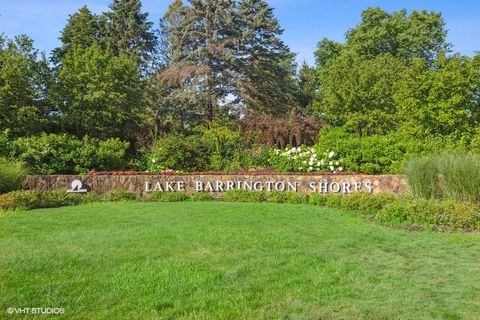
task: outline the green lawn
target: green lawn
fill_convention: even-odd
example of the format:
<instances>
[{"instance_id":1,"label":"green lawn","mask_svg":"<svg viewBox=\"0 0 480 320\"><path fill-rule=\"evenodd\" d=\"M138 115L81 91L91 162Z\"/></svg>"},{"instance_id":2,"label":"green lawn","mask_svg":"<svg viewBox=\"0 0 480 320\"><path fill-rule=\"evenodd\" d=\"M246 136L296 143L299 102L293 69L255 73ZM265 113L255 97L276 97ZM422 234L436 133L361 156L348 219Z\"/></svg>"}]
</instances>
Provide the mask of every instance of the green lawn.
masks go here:
<instances>
[{"instance_id":1,"label":"green lawn","mask_svg":"<svg viewBox=\"0 0 480 320\"><path fill-rule=\"evenodd\" d=\"M0 215L0 319L20 318L33 319L33 315L7 315L7 307L64 307L64 316L45 316L49 319L315 319L480 319L480 234L412 233L384 228L342 211L306 205L259 204L209 202L185 202L181 203L107 203L5 214Z\"/></svg>"}]
</instances>

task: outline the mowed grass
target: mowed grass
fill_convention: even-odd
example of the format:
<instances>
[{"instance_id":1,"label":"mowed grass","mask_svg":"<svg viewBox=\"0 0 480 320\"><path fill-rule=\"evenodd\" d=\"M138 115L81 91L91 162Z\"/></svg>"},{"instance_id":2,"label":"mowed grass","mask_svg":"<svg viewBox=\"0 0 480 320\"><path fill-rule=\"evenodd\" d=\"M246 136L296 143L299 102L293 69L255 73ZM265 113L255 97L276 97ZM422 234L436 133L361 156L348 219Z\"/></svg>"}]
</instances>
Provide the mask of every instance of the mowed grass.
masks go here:
<instances>
[{"instance_id":1,"label":"mowed grass","mask_svg":"<svg viewBox=\"0 0 480 320\"><path fill-rule=\"evenodd\" d=\"M64 307L65 314L58 316L44 316L49 319L460 319L480 319L480 233L449 234L393 230L372 224L348 212L304 205L204 202L184 202L180 203L101 203L82 206L3 214L0 218L0 319L20 318L31 319L32 315L7 315L7 307Z\"/></svg>"}]
</instances>

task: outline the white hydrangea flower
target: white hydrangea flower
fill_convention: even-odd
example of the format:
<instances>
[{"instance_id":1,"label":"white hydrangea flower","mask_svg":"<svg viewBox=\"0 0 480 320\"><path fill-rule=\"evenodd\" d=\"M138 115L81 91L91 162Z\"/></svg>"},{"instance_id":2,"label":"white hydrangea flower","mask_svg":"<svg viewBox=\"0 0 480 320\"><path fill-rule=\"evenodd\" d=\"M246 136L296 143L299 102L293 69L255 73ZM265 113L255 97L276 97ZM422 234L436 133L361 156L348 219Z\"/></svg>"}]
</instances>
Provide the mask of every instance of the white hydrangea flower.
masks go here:
<instances>
[{"instance_id":1,"label":"white hydrangea flower","mask_svg":"<svg viewBox=\"0 0 480 320\"><path fill-rule=\"evenodd\" d=\"M331 171L334 171L336 169L332 166L329 167Z\"/></svg>"},{"instance_id":2,"label":"white hydrangea flower","mask_svg":"<svg viewBox=\"0 0 480 320\"><path fill-rule=\"evenodd\" d=\"M329 158L332 158L335 154L335 152L334 151L330 151L328 155Z\"/></svg>"},{"instance_id":3,"label":"white hydrangea flower","mask_svg":"<svg viewBox=\"0 0 480 320\"><path fill-rule=\"evenodd\" d=\"M338 169L339 171L343 171L343 167L339 167Z\"/></svg>"}]
</instances>

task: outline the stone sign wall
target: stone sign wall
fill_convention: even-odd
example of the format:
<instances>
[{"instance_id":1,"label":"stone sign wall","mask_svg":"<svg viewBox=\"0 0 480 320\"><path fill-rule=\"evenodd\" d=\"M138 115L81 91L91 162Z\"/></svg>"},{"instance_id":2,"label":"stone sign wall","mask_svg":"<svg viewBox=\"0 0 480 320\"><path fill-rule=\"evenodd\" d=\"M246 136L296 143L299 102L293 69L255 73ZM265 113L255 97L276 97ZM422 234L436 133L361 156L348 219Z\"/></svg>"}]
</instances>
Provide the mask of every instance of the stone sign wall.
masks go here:
<instances>
[{"instance_id":1,"label":"stone sign wall","mask_svg":"<svg viewBox=\"0 0 480 320\"><path fill-rule=\"evenodd\" d=\"M24 189L43 191L59 189L67 190L71 192L95 192L100 194L119 189L123 190L132 191L140 195L145 195L152 191L167 192L184 192L191 193L204 191L205 192L218 193L237 189L257 191L290 191L305 194L314 193L337 194L348 194L358 192L378 193L385 192L398 194L408 192L405 177L396 175L291 175L276 175L101 175L97 176L63 175L35 175L27 176L23 184Z\"/></svg>"}]
</instances>

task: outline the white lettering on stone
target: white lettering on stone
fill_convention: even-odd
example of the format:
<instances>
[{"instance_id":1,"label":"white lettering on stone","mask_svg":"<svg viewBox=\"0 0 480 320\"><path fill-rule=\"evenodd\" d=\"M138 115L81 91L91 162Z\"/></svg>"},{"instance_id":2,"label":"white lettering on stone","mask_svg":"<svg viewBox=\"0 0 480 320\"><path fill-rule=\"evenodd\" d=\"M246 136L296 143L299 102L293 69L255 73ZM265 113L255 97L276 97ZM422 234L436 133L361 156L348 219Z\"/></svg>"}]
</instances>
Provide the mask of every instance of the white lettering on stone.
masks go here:
<instances>
[{"instance_id":1,"label":"white lettering on stone","mask_svg":"<svg viewBox=\"0 0 480 320\"><path fill-rule=\"evenodd\" d=\"M209 192L215 191L214 190L212 183L209 180L205 185L204 191Z\"/></svg>"},{"instance_id":2,"label":"white lettering on stone","mask_svg":"<svg viewBox=\"0 0 480 320\"><path fill-rule=\"evenodd\" d=\"M183 181L177 181L177 191L185 191L185 182Z\"/></svg>"},{"instance_id":3,"label":"white lettering on stone","mask_svg":"<svg viewBox=\"0 0 480 320\"><path fill-rule=\"evenodd\" d=\"M173 192L175 191L173 187L174 182L169 182L171 181L167 182L166 181L165 190L167 192Z\"/></svg>"},{"instance_id":4,"label":"white lettering on stone","mask_svg":"<svg viewBox=\"0 0 480 320\"><path fill-rule=\"evenodd\" d=\"M255 191L259 191L263 190L263 184L261 182L257 181L255 183L254 181L253 187Z\"/></svg>"},{"instance_id":5,"label":"white lettering on stone","mask_svg":"<svg viewBox=\"0 0 480 320\"><path fill-rule=\"evenodd\" d=\"M361 190L362 183L360 182L356 182L354 183L355 187L355 191L358 192Z\"/></svg>"},{"instance_id":6,"label":"white lettering on stone","mask_svg":"<svg viewBox=\"0 0 480 320\"><path fill-rule=\"evenodd\" d=\"M267 191L270 192L272 191L272 188L274 184L275 183L271 181L267 181L269 182L266 182L267 186Z\"/></svg>"},{"instance_id":7,"label":"white lettering on stone","mask_svg":"<svg viewBox=\"0 0 480 320\"><path fill-rule=\"evenodd\" d=\"M164 191L160 182L157 182L153 190L153 191L157 191L162 192Z\"/></svg>"},{"instance_id":8,"label":"white lettering on stone","mask_svg":"<svg viewBox=\"0 0 480 320\"><path fill-rule=\"evenodd\" d=\"M149 182L145 182L145 192L151 192L152 190Z\"/></svg>"},{"instance_id":9,"label":"white lettering on stone","mask_svg":"<svg viewBox=\"0 0 480 320\"><path fill-rule=\"evenodd\" d=\"M369 191L369 193L373 191L372 188L371 182L367 181L364 183L364 184L367 190L368 193Z\"/></svg>"},{"instance_id":10,"label":"white lettering on stone","mask_svg":"<svg viewBox=\"0 0 480 320\"><path fill-rule=\"evenodd\" d=\"M337 193L339 192L341 187L340 188L340 184L336 182L332 182L330 185L329 191L330 190L332 192Z\"/></svg>"},{"instance_id":11,"label":"white lettering on stone","mask_svg":"<svg viewBox=\"0 0 480 320\"><path fill-rule=\"evenodd\" d=\"M325 193L328 192L328 182L320 182L319 185L319 192Z\"/></svg>"},{"instance_id":12,"label":"white lettering on stone","mask_svg":"<svg viewBox=\"0 0 480 320\"><path fill-rule=\"evenodd\" d=\"M288 182L287 184L287 188L290 192L291 191L297 192L297 183L295 182Z\"/></svg>"},{"instance_id":13,"label":"white lettering on stone","mask_svg":"<svg viewBox=\"0 0 480 320\"><path fill-rule=\"evenodd\" d=\"M215 188L216 191L219 192L223 192L224 190L224 185L222 181L216 181Z\"/></svg>"},{"instance_id":14,"label":"white lettering on stone","mask_svg":"<svg viewBox=\"0 0 480 320\"><path fill-rule=\"evenodd\" d=\"M275 185L275 190L278 191L284 191L286 186L285 187L285 183L281 182L276 182Z\"/></svg>"}]
</instances>

